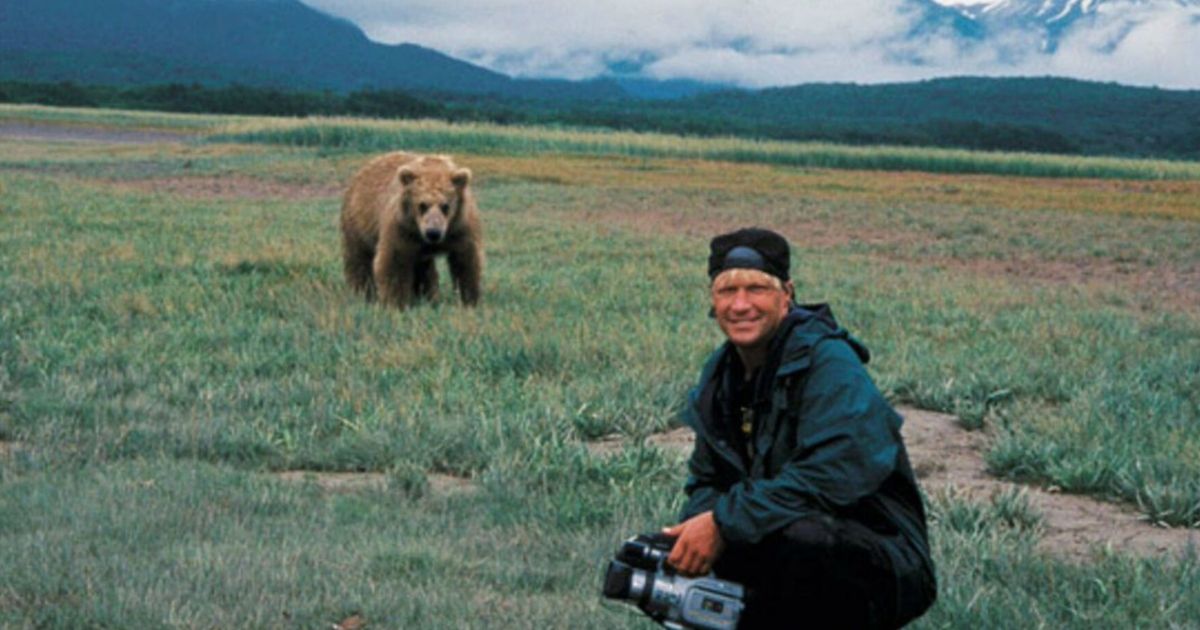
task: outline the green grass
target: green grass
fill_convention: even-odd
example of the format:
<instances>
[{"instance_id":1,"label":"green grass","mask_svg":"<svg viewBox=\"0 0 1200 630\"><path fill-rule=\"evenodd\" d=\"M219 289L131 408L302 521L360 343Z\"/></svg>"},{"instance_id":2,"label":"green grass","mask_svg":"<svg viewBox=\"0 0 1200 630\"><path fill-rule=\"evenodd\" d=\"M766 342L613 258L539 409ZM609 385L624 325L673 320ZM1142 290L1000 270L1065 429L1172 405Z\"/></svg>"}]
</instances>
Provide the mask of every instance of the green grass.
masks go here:
<instances>
[{"instance_id":1,"label":"green grass","mask_svg":"<svg viewBox=\"0 0 1200 630\"><path fill-rule=\"evenodd\" d=\"M203 115L81 108L68 108L34 105L0 104L0 122L14 122L59 124L118 129L122 128L203 131L239 119L235 117L219 117Z\"/></svg>"},{"instance_id":2,"label":"green grass","mask_svg":"<svg viewBox=\"0 0 1200 630\"><path fill-rule=\"evenodd\" d=\"M997 473L1124 500L1164 523L1193 524L1200 518L1200 333L1196 312L1114 272L1077 283L982 272L975 266L1013 259L1027 264L1129 265L1137 273L1179 272L1197 264L1200 224L1181 213L1091 212L1073 202L1030 209L1019 184L979 208L968 198L906 196L897 180L877 194L858 172L838 176L781 166L719 165L720 179L698 166L660 160L557 158L538 170L518 157L469 154L459 160L476 170L489 251L483 305L468 311L448 299L400 313L364 303L340 279L336 196L289 199L187 196L125 185L150 178L247 176L277 183L336 185L367 155L300 147L197 145L120 150L12 144L0 172L0 438L22 446L0 460L0 627L320 627L359 610L378 627L648 627L631 608L599 600L599 572L621 538L670 523L681 498L682 455L641 447L612 457L588 453L584 441L615 431L637 439L675 424L683 395L720 335L705 314L704 246L718 227L747 222L778 226L796 242L794 273L803 299L831 301L839 318L873 349L876 382L896 401L952 412L998 436L988 462ZM1194 627L1200 624L1200 562L1102 555L1084 566L1064 563L1035 550L1041 520L1018 493L979 504L951 494L931 497L932 533L942 586L940 602L917 627ZM294 469L386 472L387 489L334 492L278 481L270 471ZM430 487L435 472L472 478L477 491L446 495ZM822 238L829 229L872 238Z\"/></svg>"},{"instance_id":3,"label":"green grass","mask_svg":"<svg viewBox=\"0 0 1200 630\"><path fill-rule=\"evenodd\" d=\"M444 151L507 155L562 154L697 159L821 168L948 173L973 173L1041 177L1077 177L1143 179L1200 179L1200 167L1197 163L1086 157L1072 157L1014 153L987 153L947 149L890 147L856 147L814 142L761 141L735 138L683 138L676 136L642 133L506 126L479 123L455 124L434 121L366 122L358 120L316 120L239 123L211 135L209 140L243 142L357 151L383 151L401 147L422 151Z\"/></svg>"}]
</instances>

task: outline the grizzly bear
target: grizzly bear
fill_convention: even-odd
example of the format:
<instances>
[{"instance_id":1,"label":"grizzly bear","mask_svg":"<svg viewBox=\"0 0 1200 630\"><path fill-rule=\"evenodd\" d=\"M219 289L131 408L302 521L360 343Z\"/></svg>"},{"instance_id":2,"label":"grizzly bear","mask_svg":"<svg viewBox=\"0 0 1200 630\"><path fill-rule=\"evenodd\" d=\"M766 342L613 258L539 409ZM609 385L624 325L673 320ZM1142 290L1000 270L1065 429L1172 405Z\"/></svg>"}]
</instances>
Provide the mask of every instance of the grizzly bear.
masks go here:
<instances>
[{"instance_id":1,"label":"grizzly bear","mask_svg":"<svg viewBox=\"0 0 1200 630\"><path fill-rule=\"evenodd\" d=\"M480 299L483 258L482 235L478 211L470 188L471 170L457 166L449 156L393 152L375 158L355 174L344 196L341 217L345 276L350 286L370 299L376 297L384 304L405 308L419 298L435 299L438 291L438 277L434 257L445 253L453 281L465 305L475 305Z\"/></svg>"}]
</instances>

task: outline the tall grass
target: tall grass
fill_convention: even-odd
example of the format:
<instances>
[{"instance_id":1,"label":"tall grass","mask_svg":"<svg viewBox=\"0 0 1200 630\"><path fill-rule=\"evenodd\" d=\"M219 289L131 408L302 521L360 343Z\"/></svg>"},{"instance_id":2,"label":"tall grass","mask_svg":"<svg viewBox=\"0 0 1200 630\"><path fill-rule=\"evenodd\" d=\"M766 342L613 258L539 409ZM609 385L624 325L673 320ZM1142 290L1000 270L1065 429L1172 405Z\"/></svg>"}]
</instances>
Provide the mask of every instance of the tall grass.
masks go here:
<instances>
[{"instance_id":1,"label":"tall grass","mask_svg":"<svg viewBox=\"0 0 1200 630\"><path fill-rule=\"evenodd\" d=\"M830 299L840 319L873 349L876 382L896 400L954 412L999 437L988 461L998 473L1122 499L1164 523L1191 524L1197 519L1200 438L1196 401L1200 323L1191 310L1152 308L1154 294L1105 276L1086 287L980 274L945 263L980 257L1041 262L1122 256L1121 235L1137 235L1139 264L1151 270L1185 268L1196 261L1194 220L1099 214L1009 208L1001 186L986 207L908 192L900 209L879 191L836 190L848 182L764 168L724 171L725 180L654 161L613 160L603 183L488 157L478 179L489 250L483 305L465 310L448 297L401 313L365 303L346 289L340 276L335 195L294 200L180 195L126 187L131 162L146 155L57 148L26 163L11 155L0 167L0 438L21 445L0 459L0 627L313 627L330 625L357 610L379 627L649 627L632 608L599 600L600 569L623 537L670 523L681 498L683 455L637 445L648 434L674 425L685 391L720 334L705 316L704 245L715 230L751 222L781 227L796 243L794 274L804 300ZM1200 566L1195 558L1137 560L1105 553L1082 565L1065 564L1036 550L1040 519L1016 493L979 504L951 494L931 497L932 535L942 583L940 603L916 627L1190 627L1200 623ZM247 175L275 181L334 182L367 156L297 148L195 146L164 154L156 177ZM332 492L278 481L271 472L293 469L385 472L387 488ZM875 225L898 241L808 238L833 223L858 236ZM591 453L584 442L617 431L635 446L612 455ZM475 491L447 495L431 488L435 472L469 479Z\"/></svg>"},{"instance_id":2,"label":"tall grass","mask_svg":"<svg viewBox=\"0 0 1200 630\"><path fill-rule=\"evenodd\" d=\"M659 134L511 126L478 123L454 124L437 121L382 122L341 119L267 120L233 124L208 136L211 141L247 142L357 151L385 151L399 147L420 151L468 151L473 153L515 155L560 154L683 158L774 164L804 167L886 171L907 170L946 173L980 173L1042 177L1075 177L1141 179L1200 179L1200 165L1194 163L1106 158L1054 156L1012 153L988 153L943 149L890 147L855 147L813 142L762 141L737 138L692 138Z\"/></svg>"},{"instance_id":3,"label":"tall grass","mask_svg":"<svg viewBox=\"0 0 1200 630\"><path fill-rule=\"evenodd\" d=\"M208 130L235 120L250 120L236 117L218 117L210 115L85 108L57 107L34 105L0 103L0 122L48 123L100 127L196 131Z\"/></svg>"},{"instance_id":4,"label":"tall grass","mask_svg":"<svg viewBox=\"0 0 1200 630\"><path fill-rule=\"evenodd\" d=\"M0 627L213 627L298 628L328 627L356 612L374 627L437 628L549 627L654 628L634 607L600 599L601 570L624 535L654 528L677 507L679 457L648 448L603 458L548 434L535 447L497 460L474 493L413 495L399 485L353 492L326 492L314 484L294 485L239 470L179 460L140 459L74 469L39 469L37 465L0 464ZM1200 560L1193 556L1169 562L1102 553L1083 565L1059 562L1036 551L1037 517L1014 495L979 503L950 494L930 497L931 537L940 580L938 604L912 628L1111 627L1194 627L1200 618Z\"/></svg>"}]
</instances>

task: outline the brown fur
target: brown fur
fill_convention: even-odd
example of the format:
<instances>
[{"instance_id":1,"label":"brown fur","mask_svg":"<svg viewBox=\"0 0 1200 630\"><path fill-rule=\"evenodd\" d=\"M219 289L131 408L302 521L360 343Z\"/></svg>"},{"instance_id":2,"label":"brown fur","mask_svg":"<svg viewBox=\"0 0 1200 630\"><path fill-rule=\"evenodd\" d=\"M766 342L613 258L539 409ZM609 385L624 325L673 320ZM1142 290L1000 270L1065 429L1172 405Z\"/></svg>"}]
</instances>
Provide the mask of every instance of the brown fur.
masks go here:
<instances>
[{"instance_id":1,"label":"brown fur","mask_svg":"<svg viewBox=\"0 0 1200 630\"><path fill-rule=\"evenodd\" d=\"M464 304L473 305L479 301L483 257L482 234L478 212L469 184L471 172L458 166L446 155L423 156L404 152L394 152L376 157L355 174L344 196L341 215L345 276L351 288L386 304L404 308L420 298L432 299L437 297L438 279L434 257L443 253L447 256L453 281Z\"/></svg>"}]
</instances>

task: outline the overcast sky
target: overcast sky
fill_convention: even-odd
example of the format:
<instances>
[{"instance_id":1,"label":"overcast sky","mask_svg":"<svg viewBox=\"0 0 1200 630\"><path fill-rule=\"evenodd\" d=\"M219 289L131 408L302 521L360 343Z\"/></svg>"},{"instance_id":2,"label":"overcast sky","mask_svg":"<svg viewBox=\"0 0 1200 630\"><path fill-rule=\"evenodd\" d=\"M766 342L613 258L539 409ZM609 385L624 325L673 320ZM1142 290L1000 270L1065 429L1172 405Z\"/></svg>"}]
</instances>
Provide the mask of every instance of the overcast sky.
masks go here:
<instances>
[{"instance_id":1,"label":"overcast sky","mask_svg":"<svg viewBox=\"0 0 1200 630\"><path fill-rule=\"evenodd\" d=\"M1101 7L1095 28L1067 35L1053 55L1040 52L1040 36L1034 32L1012 33L968 46L947 32L928 32L915 41L906 36L917 17L905 10L905 0L612 0L585 2L523 2L512 0L302 0L308 5L355 22L374 40L384 43L415 43L511 76L583 79L600 75L615 63L641 67L644 75L659 79L685 78L762 87L814 82L892 82L951 75L1051 75L1172 88L1200 89L1200 1L1152 0L1112 0Z\"/></svg>"}]
</instances>

